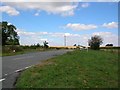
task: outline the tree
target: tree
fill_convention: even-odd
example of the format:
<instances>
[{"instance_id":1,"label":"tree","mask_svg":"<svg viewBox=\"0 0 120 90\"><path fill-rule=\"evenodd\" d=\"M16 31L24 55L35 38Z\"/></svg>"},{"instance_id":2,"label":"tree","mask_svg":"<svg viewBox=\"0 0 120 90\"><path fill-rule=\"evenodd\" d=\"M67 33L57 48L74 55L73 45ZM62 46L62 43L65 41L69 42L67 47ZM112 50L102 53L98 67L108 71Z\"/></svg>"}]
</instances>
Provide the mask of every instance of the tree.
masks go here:
<instances>
[{"instance_id":1,"label":"tree","mask_svg":"<svg viewBox=\"0 0 120 90\"><path fill-rule=\"evenodd\" d=\"M75 43L73 46L77 46Z\"/></svg>"},{"instance_id":2,"label":"tree","mask_svg":"<svg viewBox=\"0 0 120 90\"><path fill-rule=\"evenodd\" d=\"M113 44L108 44L105 46L113 46Z\"/></svg>"},{"instance_id":3,"label":"tree","mask_svg":"<svg viewBox=\"0 0 120 90\"><path fill-rule=\"evenodd\" d=\"M40 45L41 44L37 43L36 47L40 47Z\"/></svg>"},{"instance_id":4,"label":"tree","mask_svg":"<svg viewBox=\"0 0 120 90\"><path fill-rule=\"evenodd\" d=\"M49 46L48 47L48 42L46 40L44 43L43 41L44 47L44 48L48 48Z\"/></svg>"},{"instance_id":5,"label":"tree","mask_svg":"<svg viewBox=\"0 0 120 90\"><path fill-rule=\"evenodd\" d=\"M0 22L0 47L2 45L2 24ZM1 49L2 48L0 48L0 49Z\"/></svg>"},{"instance_id":6,"label":"tree","mask_svg":"<svg viewBox=\"0 0 120 90\"><path fill-rule=\"evenodd\" d=\"M16 31L15 32L16 28L14 25L10 24L7 23L9 22L4 21L2 22L0 22L0 27L3 27L1 28L0 29L1 34L2 32L2 45L19 45L19 37Z\"/></svg>"},{"instance_id":7,"label":"tree","mask_svg":"<svg viewBox=\"0 0 120 90\"><path fill-rule=\"evenodd\" d=\"M92 36L91 39L88 40L88 43L91 48L91 49L98 50L99 50L100 45L103 43L103 40L100 36L96 35L94 36Z\"/></svg>"}]
</instances>

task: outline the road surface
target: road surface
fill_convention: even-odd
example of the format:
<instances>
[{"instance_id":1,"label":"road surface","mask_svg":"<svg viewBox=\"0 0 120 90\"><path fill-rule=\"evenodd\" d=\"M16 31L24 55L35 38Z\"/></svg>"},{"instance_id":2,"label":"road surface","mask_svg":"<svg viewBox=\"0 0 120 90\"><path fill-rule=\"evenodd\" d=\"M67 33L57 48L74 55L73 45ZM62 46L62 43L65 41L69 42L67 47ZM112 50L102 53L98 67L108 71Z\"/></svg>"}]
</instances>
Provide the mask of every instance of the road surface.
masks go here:
<instances>
[{"instance_id":1,"label":"road surface","mask_svg":"<svg viewBox=\"0 0 120 90\"><path fill-rule=\"evenodd\" d=\"M19 72L32 66L37 64L41 63L42 60L45 60L56 56L61 55L69 51L72 51L70 50L52 50L52 51L36 52L30 53L19 55L11 56L7 56L2 58L2 79L0 79L0 83L2 83L2 88L14 88L14 84L16 80L17 76L18 78Z\"/></svg>"}]
</instances>

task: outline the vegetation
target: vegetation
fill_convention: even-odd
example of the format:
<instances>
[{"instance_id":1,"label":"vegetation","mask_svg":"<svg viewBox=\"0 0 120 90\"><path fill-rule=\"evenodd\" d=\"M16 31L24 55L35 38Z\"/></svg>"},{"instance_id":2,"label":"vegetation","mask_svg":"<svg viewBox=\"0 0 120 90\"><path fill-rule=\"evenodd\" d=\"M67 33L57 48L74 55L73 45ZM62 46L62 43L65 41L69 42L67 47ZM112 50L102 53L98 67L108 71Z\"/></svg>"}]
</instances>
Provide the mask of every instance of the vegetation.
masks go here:
<instances>
[{"instance_id":1,"label":"vegetation","mask_svg":"<svg viewBox=\"0 0 120 90\"><path fill-rule=\"evenodd\" d=\"M113 44L106 44L106 46L113 46Z\"/></svg>"},{"instance_id":2,"label":"vegetation","mask_svg":"<svg viewBox=\"0 0 120 90\"><path fill-rule=\"evenodd\" d=\"M50 59L46 61L43 61L43 64L38 65L28 69L22 73L17 81L16 87L19 88L117 88L118 86L118 56L116 53L112 53L99 50L99 51L94 50L84 51L83 51L78 50L73 52L69 52L66 54L62 55L55 58Z\"/></svg>"},{"instance_id":3,"label":"vegetation","mask_svg":"<svg viewBox=\"0 0 120 90\"><path fill-rule=\"evenodd\" d=\"M2 21L1 23L0 21L0 36L2 36L2 38L0 38L0 45L2 45L2 54L0 54L0 56L3 55L4 56L9 55L13 55L25 53L29 51L33 52L33 51L37 50L35 51L41 51L46 49L50 46L48 46L48 42L45 41L44 44L44 46L42 46L38 43L37 45L25 46L20 46L19 41L19 37L16 31L15 32L16 28L14 25L10 24L6 21Z\"/></svg>"},{"instance_id":4,"label":"vegetation","mask_svg":"<svg viewBox=\"0 0 120 90\"><path fill-rule=\"evenodd\" d=\"M41 51L50 50L50 48L43 48L45 47L39 44L35 45L36 44L29 46L15 45L8 45L2 46L2 54L0 54L0 56L8 56L13 55L22 54L26 53L33 52ZM15 52L14 53L14 51L15 51Z\"/></svg>"},{"instance_id":5,"label":"vegetation","mask_svg":"<svg viewBox=\"0 0 120 90\"><path fill-rule=\"evenodd\" d=\"M77 46L75 43L73 46Z\"/></svg>"},{"instance_id":6,"label":"vegetation","mask_svg":"<svg viewBox=\"0 0 120 90\"><path fill-rule=\"evenodd\" d=\"M92 48L90 49L98 50L100 46L103 42L102 38L100 36L94 35L96 36L92 36L91 39L88 40L89 46Z\"/></svg>"},{"instance_id":7,"label":"vegetation","mask_svg":"<svg viewBox=\"0 0 120 90\"><path fill-rule=\"evenodd\" d=\"M3 47L5 45L19 45L19 37L16 31L15 32L16 28L14 25L7 23L9 22L4 21L2 22L0 22L0 27L3 27L1 28L0 29L1 34L2 32L2 43Z\"/></svg>"},{"instance_id":8,"label":"vegetation","mask_svg":"<svg viewBox=\"0 0 120 90\"><path fill-rule=\"evenodd\" d=\"M49 46L48 47L48 42L46 40L44 43L43 41L44 47L44 48L48 48Z\"/></svg>"},{"instance_id":9,"label":"vegetation","mask_svg":"<svg viewBox=\"0 0 120 90\"><path fill-rule=\"evenodd\" d=\"M116 46L106 46L104 47L100 47L100 49L119 49L120 51L120 47L118 46L114 47Z\"/></svg>"}]
</instances>

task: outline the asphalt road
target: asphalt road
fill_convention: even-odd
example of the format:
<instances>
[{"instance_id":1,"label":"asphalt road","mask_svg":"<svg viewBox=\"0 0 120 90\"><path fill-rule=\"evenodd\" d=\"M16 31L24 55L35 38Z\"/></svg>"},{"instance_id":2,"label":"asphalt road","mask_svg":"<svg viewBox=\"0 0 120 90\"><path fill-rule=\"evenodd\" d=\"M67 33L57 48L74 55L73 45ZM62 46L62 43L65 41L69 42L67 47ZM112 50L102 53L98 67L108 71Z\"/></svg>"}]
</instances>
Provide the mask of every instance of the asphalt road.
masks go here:
<instances>
[{"instance_id":1,"label":"asphalt road","mask_svg":"<svg viewBox=\"0 0 120 90\"><path fill-rule=\"evenodd\" d=\"M69 51L72 51L70 50L53 50L51 51L37 52L24 54L20 55L11 56L7 56L2 58L2 79L0 79L0 83L2 83L2 88L14 88L14 84L16 80L16 79L19 75L19 72L32 66L37 64L41 63L42 60L45 60L56 56L61 55Z\"/></svg>"}]
</instances>

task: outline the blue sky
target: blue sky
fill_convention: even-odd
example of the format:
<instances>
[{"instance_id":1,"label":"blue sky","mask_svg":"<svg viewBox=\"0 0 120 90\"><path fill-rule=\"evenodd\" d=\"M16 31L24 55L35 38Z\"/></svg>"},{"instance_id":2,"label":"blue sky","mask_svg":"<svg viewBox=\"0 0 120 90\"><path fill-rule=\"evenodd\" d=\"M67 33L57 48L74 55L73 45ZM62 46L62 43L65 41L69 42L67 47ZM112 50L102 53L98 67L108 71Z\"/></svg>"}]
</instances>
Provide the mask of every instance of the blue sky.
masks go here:
<instances>
[{"instance_id":1,"label":"blue sky","mask_svg":"<svg viewBox=\"0 0 120 90\"><path fill-rule=\"evenodd\" d=\"M12 2L14 3L4 3L1 7L2 17L2 21L7 21L10 23L14 24L17 28L18 35L20 36L20 44L25 45L29 45L38 43L42 44L43 41L48 41L50 46L63 46L64 44L64 35L68 36L67 37L67 45L70 46L76 44L74 43L87 46L88 44L87 42L90 37L94 35L99 35L103 38L104 42L103 45L104 45L108 43L113 43L116 47L118 44L118 3L116 2L89 2L66 3L62 2L57 3L53 2L49 3L16 3Z\"/></svg>"}]
</instances>

